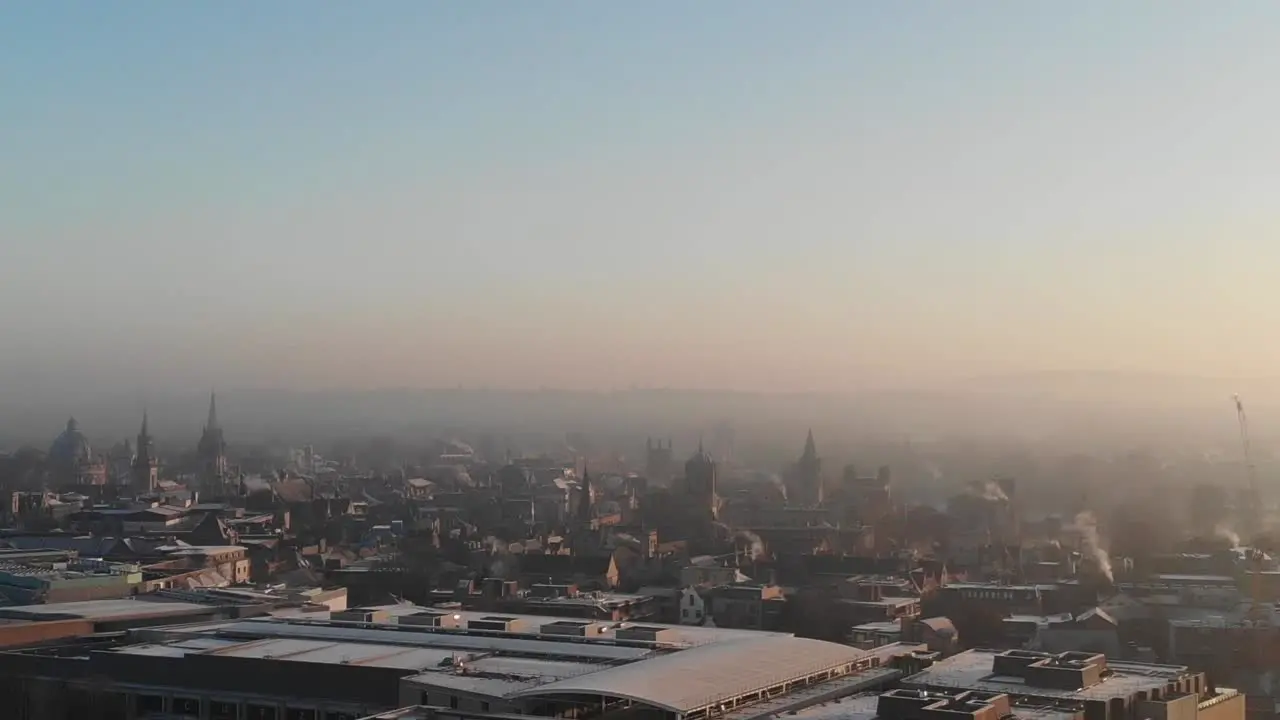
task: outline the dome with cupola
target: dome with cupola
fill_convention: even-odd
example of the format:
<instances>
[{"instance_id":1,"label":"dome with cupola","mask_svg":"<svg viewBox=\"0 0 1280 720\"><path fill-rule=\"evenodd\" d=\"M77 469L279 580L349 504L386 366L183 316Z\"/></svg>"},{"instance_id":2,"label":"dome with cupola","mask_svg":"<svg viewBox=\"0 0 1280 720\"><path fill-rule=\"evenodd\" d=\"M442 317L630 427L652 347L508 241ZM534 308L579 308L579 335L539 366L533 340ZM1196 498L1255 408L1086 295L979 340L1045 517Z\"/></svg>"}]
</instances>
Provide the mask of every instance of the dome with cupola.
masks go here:
<instances>
[{"instance_id":1,"label":"dome with cupola","mask_svg":"<svg viewBox=\"0 0 1280 720\"><path fill-rule=\"evenodd\" d=\"M79 429L75 418L69 418L65 430L56 438L50 448L49 455L50 461L61 464L89 463L92 459L92 448L86 436Z\"/></svg>"}]
</instances>

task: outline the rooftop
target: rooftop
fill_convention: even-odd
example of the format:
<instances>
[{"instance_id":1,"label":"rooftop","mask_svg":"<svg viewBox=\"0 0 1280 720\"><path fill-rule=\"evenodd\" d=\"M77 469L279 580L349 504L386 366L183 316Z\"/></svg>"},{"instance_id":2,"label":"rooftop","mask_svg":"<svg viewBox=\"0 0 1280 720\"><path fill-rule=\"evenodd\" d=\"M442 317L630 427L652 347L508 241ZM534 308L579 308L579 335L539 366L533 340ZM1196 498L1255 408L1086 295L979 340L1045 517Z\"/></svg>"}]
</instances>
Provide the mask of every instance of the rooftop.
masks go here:
<instances>
[{"instance_id":1,"label":"rooftop","mask_svg":"<svg viewBox=\"0 0 1280 720\"><path fill-rule=\"evenodd\" d=\"M1030 684L1022 677L995 674L993 666L995 657L1006 652L1001 650L975 649L953 656L903 680L905 687L963 689L1007 694L1015 696L1055 699L1100 700L1129 696L1137 692L1164 688L1169 682L1180 678L1190 672L1187 667L1133 662L1106 661L1106 670L1098 683L1078 689L1064 689Z\"/></svg>"},{"instance_id":2,"label":"rooftop","mask_svg":"<svg viewBox=\"0 0 1280 720\"><path fill-rule=\"evenodd\" d=\"M760 700L767 688L772 702L807 691L817 699L860 691L897 671L876 669L883 656L852 647L778 633L699 627L603 622L592 624L597 630L583 636L541 632L543 625L581 624L581 620L540 616L502 615L517 620L508 630L468 630L470 623L488 616L479 612L439 613L456 627L399 623L400 618L430 611L410 604L357 609L384 611L386 620L374 622L344 622L312 617L266 617L155 628L134 633L148 642L117 647L105 652L178 658L189 656L268 659L282 662L379 667L406 671L406 682L513 701L537 698L553 701L587 694L623 699L685 715L723 704L725 710ZM661 630L660 640L635 639L621 630ZM750 658L767 658L768 662L743 662Z\"/></svg>"},{"instance_id":3,"label":"rooftop","mask_svg":"<svg viewBox=\"0 0 1280 720\"><path fill-rule=\"evenodd\" d=\"M788 681L839 669L846 672L867 654L863 651L839 644L780 635L762 636L706 645L652 658L643 663L631 663L517 692L515 696L597 695L629 699L680 714L707 707L723 699L782 684ZM768 658L768 662L743 662L748 658Z\"/></svg>"},{"instance_id":4,"label":"rooftop","mask_svg":"<svg viewBox=\"0 0 1280 720\"><path fill-rule=\"evenodd\" d=\"M211 610L211 606L192 603L139 600L131 599L118 599L17 606L0 608L0 619L45 620L78 619L101 621L142 616L182 616Z\"/></svg>"}]
</instances>

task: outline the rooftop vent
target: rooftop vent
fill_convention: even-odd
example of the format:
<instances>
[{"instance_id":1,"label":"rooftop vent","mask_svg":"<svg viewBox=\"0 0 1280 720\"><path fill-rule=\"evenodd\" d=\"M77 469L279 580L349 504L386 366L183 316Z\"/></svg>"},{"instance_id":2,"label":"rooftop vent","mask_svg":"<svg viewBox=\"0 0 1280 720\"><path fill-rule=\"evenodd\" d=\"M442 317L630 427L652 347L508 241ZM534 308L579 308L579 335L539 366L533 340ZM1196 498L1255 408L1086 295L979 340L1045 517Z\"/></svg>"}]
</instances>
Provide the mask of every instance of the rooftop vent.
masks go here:
<instances>
[{"instance_id":1,"label":"rooftop vent","mask_svg":"<svg viewBox=\"0 0 1280 720\"><path fill-rule=\"evenodd\" d=\"M648 642L658 642L665 643L676 642L679 638L679 633L677 629L658 626L633 625L616 629L615 638L619 640L626 640Z\"/></svg>"},{"instance_id":2,"label":"rooftop vent","mask_svg":"<svg viewBox=\"0 0 1280 720\"><path fill-rule=\"evenodd\" d=\"M389 621L389 614L384 610L355 608L330 614L330 620L338 622L375 623L383 623Z\"/></svg>"},{"instance_id":3,"label":"rooftop vent","mask_svg":"<svg viewBox=\"0 0 1280 720\"><path fill-rule=\"evenodd\" d=\"M561 620L540 625L539 633L546 634L584 637L600 634L605 629L603 625L590 622Z\"/></svg>"},{"instance_id":4,"label":"rooftop vent","mask_svg":"<svg viewBox=\"0 0 1280 720\"><path fill-rule=\"evenodd\" d=\"M441 628L460 628L462 618L461 614L427 610L411 614L398 616L397 623L401 625Z\"/></svg>"},{"instance_id":5,"label":"rooftop vent","mask_svg":"<svg viewBox=\"0 0 1280 720\"><path fill-rule=\"evenodd\" d=\"M470 620L466 625L469 630L495 631L502 632L518 632L524 629L526 622L514 617L492 615Z\"/></svg>"}]
</instances>

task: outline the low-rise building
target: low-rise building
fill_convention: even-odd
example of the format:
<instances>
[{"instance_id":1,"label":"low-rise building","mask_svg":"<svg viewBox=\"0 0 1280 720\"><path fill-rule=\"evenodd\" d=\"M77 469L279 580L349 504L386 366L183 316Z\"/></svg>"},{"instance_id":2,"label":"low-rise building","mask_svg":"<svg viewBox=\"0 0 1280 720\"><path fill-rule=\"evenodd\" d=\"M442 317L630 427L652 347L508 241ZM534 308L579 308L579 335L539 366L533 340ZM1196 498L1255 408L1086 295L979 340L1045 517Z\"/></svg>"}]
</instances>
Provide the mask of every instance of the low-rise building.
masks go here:
<instances>
[{"instance_id":1,"label":"low-rise building","mask_svg":"<svg viewBox=\"0 0 1280 720\"><path fill-rule=\"evenodd\" d=\"M158 716L188 716L211 720L350 720L419 704L445 709L446 717L510 714L573 717L588 711L598 716L746 720L787 712L817 701L886 688L902 675L893 665L893 650L873 652L779 633L436 610L405 605L360 608L323 618L308 614L230 620L148 629L56 647L0 652L0 701L8 720L66 717L88 720Z\"/></svg>"},{"instance_id":2,"label":"low-rise building","mask_svg":"<svg viewBox=\"0 0 1280 720\"><path fill-rule=\"evenodd\" d=\"M9 561L0 563L0 594L11 603L20 605L125 598L135 594L144 577L137 564L113 563L89 559L74 559L67 562L49 563L36 562L22 563Z\"/></svg>"},{"instance_id":3,"label":"low-rise building","mask_svg":"<svg viewBox=\"0 0 1280 720\"><path fill-rule=\"evenodd\" d=\"M902 680L902 687L918 691L948 693L966 690L1005 695L1026 704L1082 703L1084 720L1124 720L1135 717L1168 720L1187 718L1199 720L1243 720L1245 713L1245 697L1233 689L1212 687L1204 675L1185 666L1112 661L1102 654L1075 652L1055 654L1023 650L971 650L941 661Z\"/></svg>"}]
</instances>

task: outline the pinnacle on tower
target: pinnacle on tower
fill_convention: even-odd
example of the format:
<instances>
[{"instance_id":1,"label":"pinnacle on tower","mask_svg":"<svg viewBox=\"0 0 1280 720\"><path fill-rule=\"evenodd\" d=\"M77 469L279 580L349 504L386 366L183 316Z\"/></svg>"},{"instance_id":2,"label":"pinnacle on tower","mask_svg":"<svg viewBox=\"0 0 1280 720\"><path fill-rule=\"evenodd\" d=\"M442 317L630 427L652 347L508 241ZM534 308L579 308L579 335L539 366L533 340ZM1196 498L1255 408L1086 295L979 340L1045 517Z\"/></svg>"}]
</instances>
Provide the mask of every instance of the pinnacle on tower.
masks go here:
<instances>
[{"instance_id":1,"label":"pinnacle on tower","mask_svg":"<svg viewBox=\"0 0 1280 720\"><path fill-rule=\"evenodd\" d=\"M808 432L804 448L802 457L807 458L816 458L817 456L815 442L811 428Z\"/></svg>"},{"instance_id":2,"label":"pinnacle on tower","mask_svg":"<svg viewBox=\"0 0 1280 720\"><path fill-rule=\"evenodd\" d=\"M590 475L584 460L583 471L583 476L581 486L581 498L579 506L579 511L580 519L584 522L589 522L591 517L592 496Z\"/></svg>"},{"instance_id":3,"label":"pinnacle on tower","mask_svg":"<svg viewBox=\"0 0 1280 720\"><path fill-rule=\"evenodd\" d=\"M211 392L208 415L206 426L209 429L216 429L218 426L218 422L216 408L216 393Z\"/></svg>"}]
</instances>

